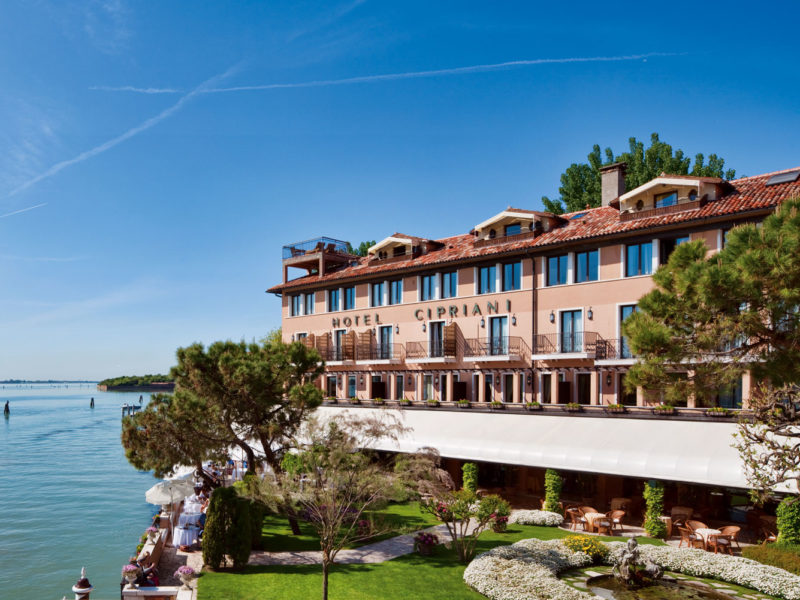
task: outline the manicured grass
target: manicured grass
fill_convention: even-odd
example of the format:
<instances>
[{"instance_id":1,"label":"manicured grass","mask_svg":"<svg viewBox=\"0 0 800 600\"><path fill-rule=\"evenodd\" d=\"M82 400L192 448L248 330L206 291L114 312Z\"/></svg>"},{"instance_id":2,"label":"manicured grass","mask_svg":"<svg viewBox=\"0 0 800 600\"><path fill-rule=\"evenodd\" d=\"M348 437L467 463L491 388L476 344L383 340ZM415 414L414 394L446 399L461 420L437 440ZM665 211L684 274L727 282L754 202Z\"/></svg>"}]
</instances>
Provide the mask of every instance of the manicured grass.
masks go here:
<instances>
[{"instance_id":1,"label":"manicured grass","mask_svg":"<svg viewBox=\"0 0 800 600\"><path fill-rule=\"evenodd\" d=\"M264 550L273 552L282 551L297 551L320 550L319 539L312 526L306 522L300 521L301 536L293 536L286 517L267 515L262 526L262 542ZM403 533L416 531L440 523L431 514L421 511L418 502L410 502L399 504L393 503L379 511L375 511L372 516L379 520L392 529L393 533L384 534L352 545L354 547L376 542Z\"/></svg>"},{"instance_id":2,"label":"manicured grass","mask_svg":"<svg viewBox=\"0 0 800 600\"><path fill-rule=\"evenodd\" d=\"M404 600L411 598L422 600L477 600L486 598L464 584L462 578L465 565L459 563L452 551L440 545L432 557L422 557L415 554L407 555L385 563L358 565L333 565L329 581L329 600ZM321 567L317 565L248 567L242 573L222 572L206 573L198 580L200 600L252 600L264 598L279 600L305 600L320 597L322 584ZM507 545L526 538L552 539L564 537L572 533L558 528L511 525L505 533L484 532L478 542L477 552L481 553L499 545ZM641 543L664 544L659 540L639 539ZM620 541L626 538L604 536L604 541Z\"/></svg>"}]
</instances>

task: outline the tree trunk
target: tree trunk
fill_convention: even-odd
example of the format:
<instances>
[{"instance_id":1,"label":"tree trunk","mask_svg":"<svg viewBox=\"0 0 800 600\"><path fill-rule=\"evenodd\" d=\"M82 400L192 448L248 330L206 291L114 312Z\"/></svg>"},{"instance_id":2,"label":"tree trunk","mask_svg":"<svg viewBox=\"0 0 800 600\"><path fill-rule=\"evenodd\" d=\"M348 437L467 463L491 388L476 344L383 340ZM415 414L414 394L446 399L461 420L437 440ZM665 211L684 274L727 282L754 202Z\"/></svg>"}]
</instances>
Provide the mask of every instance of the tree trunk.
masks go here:
<instances>
[{"instance_id":1,"label":"tree trunk","mask_svg":"<svg viewBox=\"0 0 800 600\"><path fill-rule=\"evenodd\" d=\"M328 582L329 564L329 560L327 552L323 552L323 559L322 563L323 571L322 600L328 600Z\"/></svg>"}]
</instances>

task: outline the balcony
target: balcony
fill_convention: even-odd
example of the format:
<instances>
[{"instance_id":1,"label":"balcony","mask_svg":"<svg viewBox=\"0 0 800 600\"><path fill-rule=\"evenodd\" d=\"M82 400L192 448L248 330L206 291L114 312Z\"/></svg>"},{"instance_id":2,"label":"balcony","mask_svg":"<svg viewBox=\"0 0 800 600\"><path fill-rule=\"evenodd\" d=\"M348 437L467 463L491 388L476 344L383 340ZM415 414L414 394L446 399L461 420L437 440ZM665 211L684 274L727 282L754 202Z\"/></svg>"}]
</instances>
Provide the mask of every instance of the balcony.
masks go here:
<instances>
[{"instance_id":1,"label":"balcony","mask_svg":"<svg viewBox=\"0 0 800 600\"><path fill-rule=\"evenodd\" d=\"M282 257L284 260L303 256L319 252L339 253L348 254L348 242L326 237L319 237L283 246L282 253Z\"/></svg>"},{"instance_id":2,"label":"balcony","mask_svg":"<svg viewBox=\"0 0 800 600\"><path fill-rule=\"evenodd\" d=\"M624 212L620 213L620 221L625 222L640 219L668 215L693 210L700 208L706 204L708 198L705 197L694 200L681 202L672 205L630 212Z\"/></svg>"},{"instance_id":3,"label":"balcony","mask_svg":"<svg viewBox=\"0 0 800 600\"><path fill-rule=\"evenodd\" d=\"M404 344L392 343L377 343L369 346L358 346L356 356L356 364L397 364L403 362L405 351Z\"/></svg>"},{"instance_id":4,"label":"balcony","mask_svg":"<svg viewBox=\"0 0 800 600\"><path fill-rule=\"evenodd\" d=\"M637 360L630 347L630 342L625 338L618 338L616 339L601 339L597 341L595 358L597 364L615 365L613 364L621 365L632 364Z\"/></svg>"},{"instance_id":5,"label":"balcony","mask_svg":"<svg viewBox=\"0 0 800 600\"><path fill-rule=\"evenodd\" d=\"M333 346L326 348L317 348L322 358L330 365L343 364L347 362L353 362L355 357L355 353L351 347L345 346Z\"/></svg>"},{"instance_id":6,"label":"balcony","mask_svg":"<svg viewBox=\"0 0 800 600\"><path fill-rule=\"evenodd\" d=\"M534 337L533 360L570 359L596 359L598 345L603 345L604 341L597 332L573 332L569 333L538 334Z\"/></svg>"},{"instance_id":7,"label":"balcony","mask_svg":"<svg viewBox=\"0 0 800 600\"><path fill-rule=\"evenodd\" d=\"M438 363L455 362L456 358L455 348L451 349L447 348L442 340L437 342L410 342L406 344L406 363Z\"/></svg>"},{"instance_id":8,"label":"balcony","mask_svg":"<svg viewBox=\"0 0 800 600\"><path fill-rule=\"evenodd\" d=\"M284 276L284 283L288 282L288 268L295 268L303 269L309 274L322 275L329 271L358 259L358 257L349 253L349 246L348 242L326 237L319 237L283 246L282 253Z\"/></svg>"},{"instance_id":9,"label":"balcony","mask_svg":"<svg viewBox=\"0 0 800 600\"><path fill-rule=\"evenodd\" d=\"M505 361L517 361L522 360L531 353L529 349L522 338L514 336L506 336L487 339L466 339L464 346L464 360L468 362Z\"/></svg>"},{"instance_id":10,"label":"balcony","mask_svg":"<svg viewBox=\"0 0 800 600\"><path fill-rule=\"evenodd\" d=\"M540 230L530 230L519 233L508 235L499 236L492 238L480 239L473 241L473 248L480 248L500 244L516 242L534 239L543 230L539 229Z\"/></svg>"}]
</instances>

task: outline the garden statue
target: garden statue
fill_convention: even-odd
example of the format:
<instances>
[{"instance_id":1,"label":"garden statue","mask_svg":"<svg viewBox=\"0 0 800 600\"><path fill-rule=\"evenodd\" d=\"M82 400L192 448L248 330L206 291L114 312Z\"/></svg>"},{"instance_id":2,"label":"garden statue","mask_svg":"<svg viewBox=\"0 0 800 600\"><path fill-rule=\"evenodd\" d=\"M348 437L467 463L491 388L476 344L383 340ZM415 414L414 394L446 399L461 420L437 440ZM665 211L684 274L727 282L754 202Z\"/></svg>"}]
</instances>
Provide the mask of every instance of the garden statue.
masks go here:
<instances>
[{"instance_id":1,"label":"garden statue","mask_svg":"<svg viewBox=\"0 0 800 600\"><path fill-rule=\"evenodd\" d=\"M615 578L629 587L637 587L643 585L647 585L661 578L663 574L663 569L653 561L647 558L643 566L639 564L640 555L639 554L638 543L635 538L630 538L622 552L616 560L612 572Z\"/></svg>"}]
</instances>

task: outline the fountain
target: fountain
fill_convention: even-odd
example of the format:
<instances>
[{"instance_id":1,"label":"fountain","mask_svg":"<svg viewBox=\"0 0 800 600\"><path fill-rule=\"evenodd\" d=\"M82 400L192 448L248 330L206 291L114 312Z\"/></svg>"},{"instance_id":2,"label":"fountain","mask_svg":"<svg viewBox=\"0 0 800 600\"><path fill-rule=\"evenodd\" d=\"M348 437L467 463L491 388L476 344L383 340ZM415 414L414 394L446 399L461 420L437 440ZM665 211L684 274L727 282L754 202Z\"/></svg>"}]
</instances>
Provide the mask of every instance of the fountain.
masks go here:
<instances>
[{"instance_id":1,"label":"fountain","mask_svg":"<svg viewBox=\"0 0 800 600\"><path fill-rule=\"evenodd\" d=\"M641 562L637 541L632 537L615 561L611 575L603 575L590 578L587 583L590 591L599 596L608 600L732 600L731 596L704 587L700 584L684 581L678 581L670 577L665 577L662 568L650 559Z\"/></svg>"}]
</instances>

